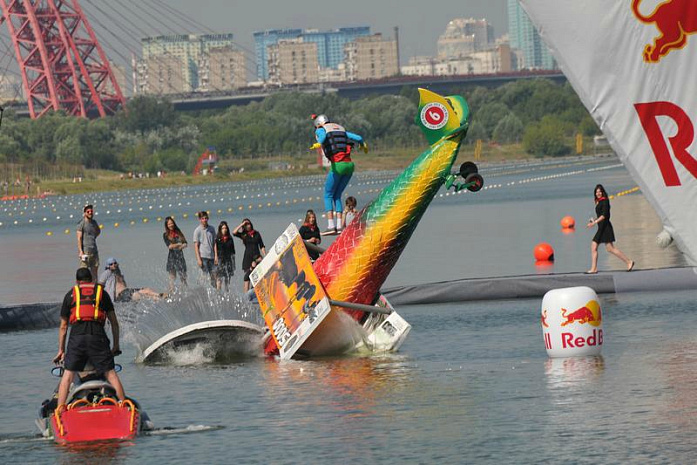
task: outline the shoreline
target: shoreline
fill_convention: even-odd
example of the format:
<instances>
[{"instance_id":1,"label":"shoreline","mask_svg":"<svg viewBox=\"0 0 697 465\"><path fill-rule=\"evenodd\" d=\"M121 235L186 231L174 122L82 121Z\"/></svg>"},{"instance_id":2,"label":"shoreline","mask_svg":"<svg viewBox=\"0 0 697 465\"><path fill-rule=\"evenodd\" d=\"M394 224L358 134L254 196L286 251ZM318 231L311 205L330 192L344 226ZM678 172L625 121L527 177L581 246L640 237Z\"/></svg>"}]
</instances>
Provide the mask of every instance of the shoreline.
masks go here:
<instances>
[{"instance_id":1,"label":"shoreline","mask_svg":"<svg viewBox=\"0 0 697 465\"><path fill-rule=\"evenodd\" d=\"M165 177L121 178L125 173L115 171L87 170L86 176L80 183L70 179L58 180L39 180L34 183L35 193L27 197L24 190L16 194L14 198L2 197L2 202L30 198L43 198L55 195L68 195L143 189L151 189L248 181L267 179L278 179L326 174L326 169L317 166L316 155L291 158L274 158L237 161L239 168L234 165L227 165L233 168L227 172L218 172L212 175L199 175L167 173ZM415 149L406 149L407 153L381 152L356 157L357 173L364 172L402 170L412 162L420 153ZM527 162L558 160L581 157L601 157L606 154L569 155L560 157L544 157L532 156L523 152L518 146L488 148L499 152L483 154L477 164L495 164L514 161ZM462 150L458 161L474 160L474 148L468 146ZM272 169L270 165L285 162L292 169L282 170ZM268 165L268 169L260 169L260 163Z\"/></svg>"}]
</instances>

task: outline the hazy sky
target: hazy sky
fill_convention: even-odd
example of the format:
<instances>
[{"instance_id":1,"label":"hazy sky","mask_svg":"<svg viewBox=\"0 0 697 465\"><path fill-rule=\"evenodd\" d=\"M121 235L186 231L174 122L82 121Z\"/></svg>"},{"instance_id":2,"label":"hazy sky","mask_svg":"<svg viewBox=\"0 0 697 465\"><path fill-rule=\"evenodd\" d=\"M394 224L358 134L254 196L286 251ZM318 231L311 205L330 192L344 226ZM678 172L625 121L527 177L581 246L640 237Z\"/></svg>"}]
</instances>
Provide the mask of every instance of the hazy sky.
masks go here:
<instances>
[{"instance_id":1,"label":"hazy sky","mask_svg":"<svg viewBox=\"0 0 697 465\"><path fill-rule=\"evenodd\" d=\"M487 18L494 27L495 37L507 33L506 0L391 0L349 0L342 2L331 1L327 2L300 0L166 0L169 4L216 31L234 33L235 41L251 49L253 42L252 33L257 30L289 27L327 29L348 26L368 25L374 33L379 32L392 38L394 25L399 27L400 41L400 52L405 60L414 55L434 55L436 51L436 42L450 19L462 17Z\"/></svg>"}]
</instances>

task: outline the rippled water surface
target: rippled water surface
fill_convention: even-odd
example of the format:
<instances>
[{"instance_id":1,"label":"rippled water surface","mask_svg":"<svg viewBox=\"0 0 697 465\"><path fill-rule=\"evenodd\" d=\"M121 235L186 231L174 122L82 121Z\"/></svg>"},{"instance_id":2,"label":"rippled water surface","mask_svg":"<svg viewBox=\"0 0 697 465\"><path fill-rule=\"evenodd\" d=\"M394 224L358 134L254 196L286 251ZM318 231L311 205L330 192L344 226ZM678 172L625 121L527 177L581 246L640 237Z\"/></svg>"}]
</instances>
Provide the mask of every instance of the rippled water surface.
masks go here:
<instances>
[{"instance_id":1,"label":"rippled water surface","mask_svg":"<svg viewBox=\"0 0 697 465\"><path fill-rule=\"evenodd\" d=\"M694 329L696 291L649 294L621 294L601 297L605 338L602 358L547 359L539 325L539 299L403 307L397 310L414 328L398 354L282 362L252 357L221 365L144 366L133 363L137 348L126 342L121 375L128 393L140 400L157 426L192 430L137 438L133 443L75 450L32 438L34 415L57 382L48 372L57 347L57 330L0 333L0 462L5 463L517 463L605 463L693 462L697 421L697 394L692 387L697 366L697 333ZM592 213L592 186L601 181L612 194L631 189L635 185L616 160L570 161L544 166L513 166L482 168L489 189L479 193L437 197L385 286L460 278L586 270L589 264L588 250L592 232L581 229L567 236L559 231L559 218L570 213L581 223ZM127 194L102 194L97 205L104 228L99 244L103 257L118 256L132 284L164 288L165 250L157 217L174 213L190 239L195 222L181 215L205 208L211 210L212 224L223 218L234 224L249 215L269 244L290 221L297 221L309 206L320 211L321 179L311 178L291 187L280 184L200 187L160 193L144 192L132 199L131 208L154 206L147 223L128 210ZM71 283L75 256L74 233L62 234L75 224L61 218L84 199L60 197L53 199L59 220L32 221L9 226L20 210L0 210L0 304L59 300ZM642 269L686 264L674 248L662 250L654 246L660 223L640 193L612 199L612 217L620 246ZM358 176L348 191L357 194L361 205L373 198L390 176ZM532 246L543 240L555 246L557 261L552 269L537 269L532 261ZM621 269L622 263L602 252L600 269ZM235 195L258 195L253 202L234 200ZM149 320L147 331L157 331L157 323ZM197 431L199 425L224 428Z\"/></svg>"}]
</instances>

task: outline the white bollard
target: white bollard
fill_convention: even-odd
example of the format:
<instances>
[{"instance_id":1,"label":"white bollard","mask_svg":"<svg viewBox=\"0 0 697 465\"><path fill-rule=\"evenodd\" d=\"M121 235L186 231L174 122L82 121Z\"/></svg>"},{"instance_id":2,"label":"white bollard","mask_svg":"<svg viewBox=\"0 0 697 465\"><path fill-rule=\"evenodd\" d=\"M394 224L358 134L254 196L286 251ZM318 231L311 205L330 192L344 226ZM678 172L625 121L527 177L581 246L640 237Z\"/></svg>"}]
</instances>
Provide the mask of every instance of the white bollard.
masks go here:
<instances>
[{"instance_id":1,"label":"white bollard","mask_svg":"<svg viewBox=\"0 0 697 465\"><path fill-rule=\"evenodd\" d=\"M546 293L543 299L541 309L541 322L546 350L548 355L553 358L560 357L591 356L600 354L603 342L602 313L598 297L593 289L584 286L556 289L552 290Z\"/></svg>"}]
</instances>

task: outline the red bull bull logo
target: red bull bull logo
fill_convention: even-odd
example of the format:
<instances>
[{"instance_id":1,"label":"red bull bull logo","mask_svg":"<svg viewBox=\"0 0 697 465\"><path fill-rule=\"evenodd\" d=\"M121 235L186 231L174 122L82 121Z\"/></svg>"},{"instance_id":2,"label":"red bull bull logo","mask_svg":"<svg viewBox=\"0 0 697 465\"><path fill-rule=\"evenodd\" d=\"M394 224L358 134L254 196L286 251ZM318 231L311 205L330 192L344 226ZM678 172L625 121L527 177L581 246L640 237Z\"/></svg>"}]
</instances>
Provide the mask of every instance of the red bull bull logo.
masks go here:
<instances>
[{"instance_id":1,"label":"red bull bull logo","mask_svg":"<svg viewBox=\"0 0 697 465\"><path fill-rule=\"evenodd\" d=\"M589 324L596 327L600 325L602 321L602 313L599 305L597 301L591 299L585 306L570 312L566 309L562 308L562 316L564 320L561 324L562 327L575 323L584 324L588 323Z\"/></svg>"},{"instance_id":2,"label":"red bull bull logo","mask_svg":"<svg viewBox=\"0 0 697 465\"><path fill-rule=\"evenodd\" d=\"M567 357L593 355L599 355L604 341L601 309L598 296L592 288L582 286L549 290L545 295L541 307L541 323L545 346L550 357Z\"/></svg>"},{"instance_id":3,"label":"red bull bull logo","mask_svg":"<svg viewBox=\"0 0 697 465\"><path fill-rule=\"evenodd\" d=\"M648 63L657 63L672 51L684 48L688 40L688 36L697 32L697 3L693 0L668 0L658 5L650 15L646 16L639 11L641 0L632 0L632 10L636 18L644 24L655 24L660 34L654 40L652 44L647 44L644 49L643 56L644 61Z\"/></svg>"}]
</instances>

